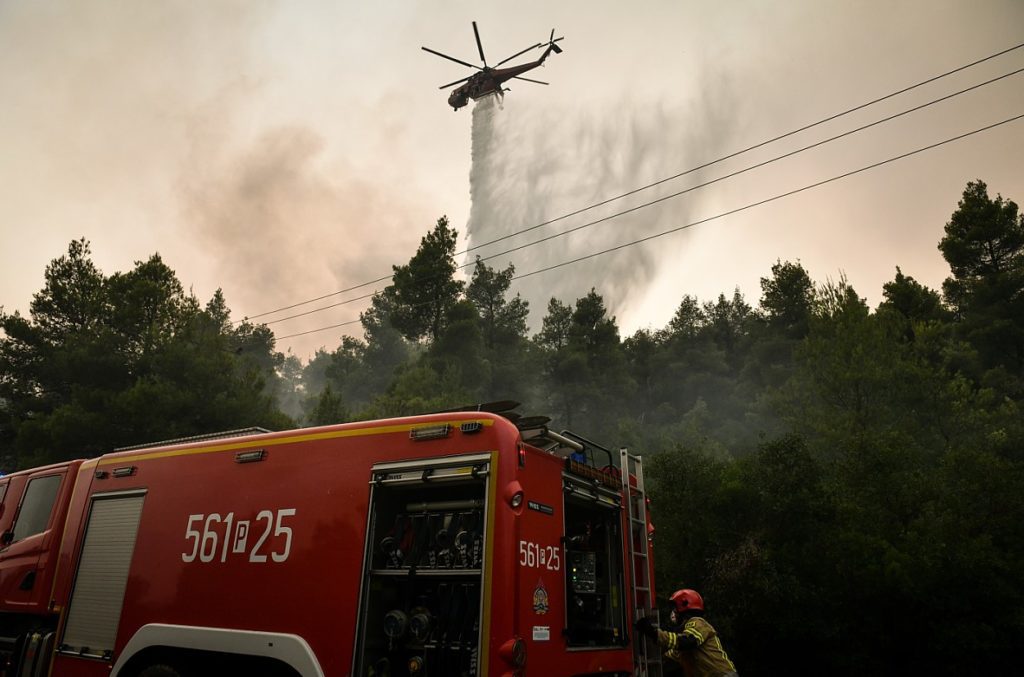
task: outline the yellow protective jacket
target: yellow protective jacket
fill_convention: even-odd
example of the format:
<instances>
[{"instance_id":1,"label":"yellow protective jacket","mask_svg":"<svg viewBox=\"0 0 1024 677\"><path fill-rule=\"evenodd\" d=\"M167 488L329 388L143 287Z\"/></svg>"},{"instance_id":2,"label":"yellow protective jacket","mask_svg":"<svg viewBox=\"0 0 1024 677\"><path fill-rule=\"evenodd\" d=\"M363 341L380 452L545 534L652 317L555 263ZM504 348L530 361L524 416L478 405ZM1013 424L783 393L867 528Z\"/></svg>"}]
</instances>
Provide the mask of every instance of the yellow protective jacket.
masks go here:
<instances>
[{"instance_id":1,"label":"yellow protective jacket","mask_svg":"<svg viewBox=\"0 0 1024 677\"><path fill-rule=\"evenodd\" d=\"M692 617L686 621L679 632L658 630L659 645L666 649L666 656L678 662L682 666L687 677L718 677L736 672L736 668L725 652L715 630L711 624L701 617Z\"/></svg>"}]
</instances>

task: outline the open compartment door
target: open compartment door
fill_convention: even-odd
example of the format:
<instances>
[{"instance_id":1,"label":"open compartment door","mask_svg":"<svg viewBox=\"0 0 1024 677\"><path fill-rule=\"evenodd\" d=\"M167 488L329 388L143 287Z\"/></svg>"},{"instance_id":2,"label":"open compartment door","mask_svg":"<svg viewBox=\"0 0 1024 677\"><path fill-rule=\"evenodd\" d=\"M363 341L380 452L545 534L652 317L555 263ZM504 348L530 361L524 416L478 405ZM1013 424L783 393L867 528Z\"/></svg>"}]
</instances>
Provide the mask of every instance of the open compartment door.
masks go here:
<instances>
[{"instance_id":1,"label":"open compartment door","mask_svg":"<svg viewBox=\"0 0 1024 677\"><path fill-rule=\"evenodd\" d=\"M628 641L623 559L622 510L620 494L593 482L567 475L564 479L564 491L566 604L565 637L569 648L623 647Z\"/></svg>"},{"instance_id":2,"label":"open compartment door","mask_svg":"<svg viewBox=\"0 0 1024 677\"><path fill-rule=\"evenodd\" d=\"M374 466L372 471L366 543L353 674L430 677L479 674L481 657L481 617L488 536L490 453Z\"/></svg>"}]
</instances>

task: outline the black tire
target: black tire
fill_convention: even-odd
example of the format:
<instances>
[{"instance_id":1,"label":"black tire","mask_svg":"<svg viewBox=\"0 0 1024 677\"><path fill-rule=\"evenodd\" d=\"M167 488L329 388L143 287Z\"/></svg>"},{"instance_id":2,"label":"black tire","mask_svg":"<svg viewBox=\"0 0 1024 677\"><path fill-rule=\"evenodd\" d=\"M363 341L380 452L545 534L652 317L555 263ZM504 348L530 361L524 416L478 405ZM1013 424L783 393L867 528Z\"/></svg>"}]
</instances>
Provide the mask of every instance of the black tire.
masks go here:
<instances>
[{"instance_id":1,"label":"black tire","mask_svg":"<svg viewBox=\"0 0 1024 677\"><path fill-rule=\"evenodd\" d=\"M167 664L160 663L148 666L138 673L138 677L185 677L177 669Z\"/></svg>"}]
</instances>

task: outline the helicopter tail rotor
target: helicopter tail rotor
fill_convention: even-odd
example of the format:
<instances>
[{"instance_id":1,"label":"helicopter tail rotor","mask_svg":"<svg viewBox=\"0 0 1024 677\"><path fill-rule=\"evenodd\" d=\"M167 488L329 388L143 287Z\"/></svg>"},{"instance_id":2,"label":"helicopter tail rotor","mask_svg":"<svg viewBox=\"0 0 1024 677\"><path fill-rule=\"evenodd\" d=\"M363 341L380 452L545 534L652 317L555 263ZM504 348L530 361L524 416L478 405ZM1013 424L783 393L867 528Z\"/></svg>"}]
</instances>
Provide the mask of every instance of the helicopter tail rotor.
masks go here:
<instances>
[{"instance_id":1,"label":"helicopter tail rotor","mask_svg":"<svg viewBox=\"0 0 1024 677\"><path fill-rule=\"evenodd\" d=\"M563 50L558 46L555 43L564 39L564 36L556 38L554 37L555 29L553 28L550 34L548 44L550 49L556 53L562 53Z\"/></svg>"}]
</instances>

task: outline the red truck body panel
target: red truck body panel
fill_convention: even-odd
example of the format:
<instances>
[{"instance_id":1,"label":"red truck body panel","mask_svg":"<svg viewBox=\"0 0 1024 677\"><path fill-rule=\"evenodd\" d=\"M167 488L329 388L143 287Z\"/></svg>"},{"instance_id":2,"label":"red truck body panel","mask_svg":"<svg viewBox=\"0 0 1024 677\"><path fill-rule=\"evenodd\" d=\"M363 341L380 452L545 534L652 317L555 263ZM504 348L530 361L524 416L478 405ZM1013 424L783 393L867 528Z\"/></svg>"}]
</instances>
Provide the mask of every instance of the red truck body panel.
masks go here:
<instances>
[{"instance_id":1,"label":"red truck body panel","mask_svg":"<svg viewBox=\"0 0 1024 677\"><path fill-rule=\"evenodd\" d=\"M568 645L564 632L568 610L564 460L522 443L517 428L501 416L469 411L350 424L127 451L4 477L10 496L22 492L29 479L45 472L65 474L50 525L60 524L60 534L50 528L22 555L0 556L0 593L5 611L20 603L38 613L60 613L51 674L55 677L98 677L123 668L138 648L140 633L154 625L271 633L300 638L325 676L350 676L359 660L360 604L381 585L403 585L404 576L370 581L367 573L377 544L366 541L374 517L370 502L375 466L469 457L486 460L487 525L480 605L480 644L476 675L559 675L633 674L633 648L628 637L634 596L617 586L605 591L605 611L620 618L604 646ZM81 570L91 513L101 501L125 497L141 501L112 649L95 656L95 648L67 644L69 605L85 603L74 599L76 585L86 586ZM13 577L37 560L37 586L23 599L12 588ZM517 671L501 647L518 638L526 645L526 665ZM619 508L620 530L612 530L619 551L629 553L629 513ZM448 425L452 432L441 439L411 440L410 430ZM8 529L12 512L5 498L0 529ZM629 565L625 554L623 584L628 587ZM254 462L240 462L239 454L253 452ZM517 489L525 500L516 507L512 498Z\"/></svg>"}]
</instances>

